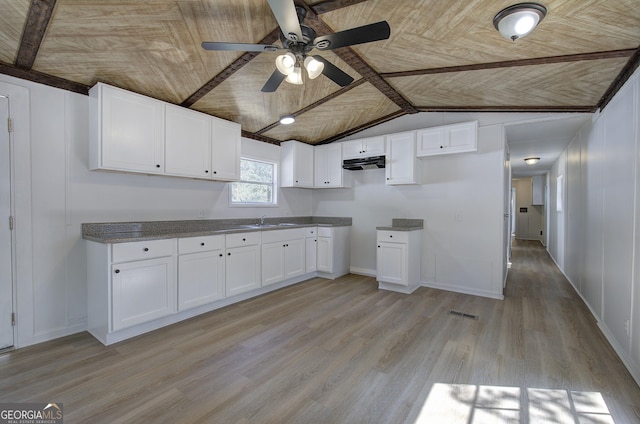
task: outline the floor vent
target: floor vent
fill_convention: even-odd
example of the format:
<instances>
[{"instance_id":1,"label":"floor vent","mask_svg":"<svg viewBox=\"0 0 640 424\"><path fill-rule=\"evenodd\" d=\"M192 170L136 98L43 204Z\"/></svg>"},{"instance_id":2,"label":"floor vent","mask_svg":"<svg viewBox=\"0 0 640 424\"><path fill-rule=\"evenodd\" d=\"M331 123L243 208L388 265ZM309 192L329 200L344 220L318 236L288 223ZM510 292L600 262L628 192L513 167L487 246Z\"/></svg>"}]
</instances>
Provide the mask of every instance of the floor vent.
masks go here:
<instances>
[{"instance_id":1,"label":"floor vent","mask_svg":"<svg viewBox=\"0 0 640 424\"><path fill-rule=\"evenodd\" d=\"M469 314L463 312L452 310L450 310L449 313L451 315L459 316L465 318L471 319L478 320L479 317L477 315Z\"/></svg>"}]
</instances>

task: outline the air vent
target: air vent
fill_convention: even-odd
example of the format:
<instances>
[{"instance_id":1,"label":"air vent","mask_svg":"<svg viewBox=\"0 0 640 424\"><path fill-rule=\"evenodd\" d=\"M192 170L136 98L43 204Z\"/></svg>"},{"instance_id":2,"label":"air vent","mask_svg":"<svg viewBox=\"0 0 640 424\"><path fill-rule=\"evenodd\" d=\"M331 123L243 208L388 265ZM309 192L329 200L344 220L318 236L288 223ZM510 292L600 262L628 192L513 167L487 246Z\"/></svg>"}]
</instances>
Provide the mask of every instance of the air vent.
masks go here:
<instances>
[{"instance_id":1,"label":"air vent","mask_svg":"<svg viewBox=\"0 0 640 424\"><path fill-rule=\"evenodd\" d=\"M458 311L453 310L449 310L449 315L459 316L465 318L476 320L478 320L479 317L476 315L466 313Z\"/></svg>"}]
</instances>

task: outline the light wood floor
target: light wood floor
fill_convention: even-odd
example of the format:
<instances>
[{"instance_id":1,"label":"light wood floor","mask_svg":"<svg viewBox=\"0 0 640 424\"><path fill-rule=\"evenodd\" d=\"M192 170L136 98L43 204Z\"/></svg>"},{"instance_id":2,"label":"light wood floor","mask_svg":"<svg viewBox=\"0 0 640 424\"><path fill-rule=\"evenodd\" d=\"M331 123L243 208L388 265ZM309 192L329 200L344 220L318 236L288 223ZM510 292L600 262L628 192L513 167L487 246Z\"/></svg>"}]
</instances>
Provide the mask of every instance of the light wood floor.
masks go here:
<instances>
[{"instance_id":1,"label":"light wood floor","mask_svg":"<svg viewBox=\"0 0 640 424\"><path fill-rule=\"evenodd\" d=\"M107 348L84 333L0 355L0 402L63 402L66 423L404 423L591 422L640 423L640 390L597 328L593 318L537 242L516 242L504 301L495 300L423 288L410 295L379 291L373 278L350 275L335 281L315 279L225 308ZM480 316L475 320L447 314L450 309Z\"/></svg>"}]
</instances>

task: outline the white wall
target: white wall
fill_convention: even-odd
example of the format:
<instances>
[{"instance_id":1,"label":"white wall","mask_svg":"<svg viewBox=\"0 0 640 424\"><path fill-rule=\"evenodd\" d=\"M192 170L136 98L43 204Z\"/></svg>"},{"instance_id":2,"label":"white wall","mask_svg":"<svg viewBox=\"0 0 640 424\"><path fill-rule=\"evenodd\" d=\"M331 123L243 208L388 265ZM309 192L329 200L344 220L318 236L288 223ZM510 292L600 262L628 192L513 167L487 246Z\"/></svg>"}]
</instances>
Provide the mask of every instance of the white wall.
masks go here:
<instances>
[{"instance_id":1,"label":"white wall","mask_svg":"<svg viewBox=\"0 0 640 424\"><path fill-rule=\"evenodd\" d=\"M640 116L640 69L625 85L593 123L583 127L554 166L550 174L551 182L560 174L565 176L564 218L560 213L550 217L550 221L558 223L550 232L549 252L589 306L605 335L640 385L640 266L640 236L638 232L640 221L640 157L638 152ZM549 211L555 211L555 194L551 194L553 205Z\"/></svg>"},{"instance_id":2,"label":"white wall","mask_svg":"<svg viewBox=\"0 0 640 424\"><path fill-rule=\"evenodd\" d=\"M88 171L88 97L6 76L0 74L0 92L10 92L15 131L12 136L14 145L16 240L17 336L16 345L20 347L84 330L86 326L86 261L85 246L81 236L81 223L88 222L219 218L273 216L307 216L311 214L312 192L300 189L280 190L278 208L229 208L227 183L165 177ZM269 159L279 160L279 147L243 138L242 154Z\"/></svg>"},{"instance_id":3,"label":"white wall","mask_svg":"<svg viewBox=\"0 0 640 424\"><path fill-rule=\"evenodd\" d=\"M353 217L351 267L353 272L375 275L376 263L376 226L390 226L392 218L416 218L424 220L422 252L422 280L424 285L450 290L498 298L502 298L504 250L503 242L504 164L504 139L501 125L486 125L480 122L478 152L430 157L422 160L422 185L386 186L384 170L353 171L349 174L353 183L352 188L315 191L313 213L317 215L344 215Z\"/></svg>"}]
</instances>

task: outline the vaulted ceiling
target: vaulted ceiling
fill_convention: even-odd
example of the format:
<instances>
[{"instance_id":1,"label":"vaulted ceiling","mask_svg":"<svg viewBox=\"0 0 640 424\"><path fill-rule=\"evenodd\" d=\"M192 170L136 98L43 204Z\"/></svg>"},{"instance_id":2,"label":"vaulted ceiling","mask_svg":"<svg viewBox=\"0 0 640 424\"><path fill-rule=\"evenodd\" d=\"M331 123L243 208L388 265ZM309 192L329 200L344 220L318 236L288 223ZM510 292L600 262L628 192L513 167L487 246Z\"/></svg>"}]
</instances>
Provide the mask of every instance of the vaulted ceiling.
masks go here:
<instances>
[{"instance_id":1,"label":"vaulted ceiling","mask_svg":"<svg viewBox=\"0 0 640 424\"><path fill-rule=\"evenodd\" d=\"M201 48L201 41L279 44L279 28L266 0L3 0L0 4L0 72L85 94L94 83L103 82L240 123L244 136L272 143L293 139L313 144L330 142L402 115L425 111L490 111L591 112L603 107L640 63L640 8L637 0L543 0L549 13L532 34L515 42L504 39L491 24L496 13L515 2L511 0L294 0L307 10L306 24L322 35L385 20L391 25L391 37L386 40L320 52L322 56L354 78L351 84L342 88L323 76L300 85L282 83L274 94L259 91L274 70L277 52L248 53L229 51L208 51ZM297 122L288 126L278 124L279 116L294 114Z\"/></svg>"}]
</instances>

